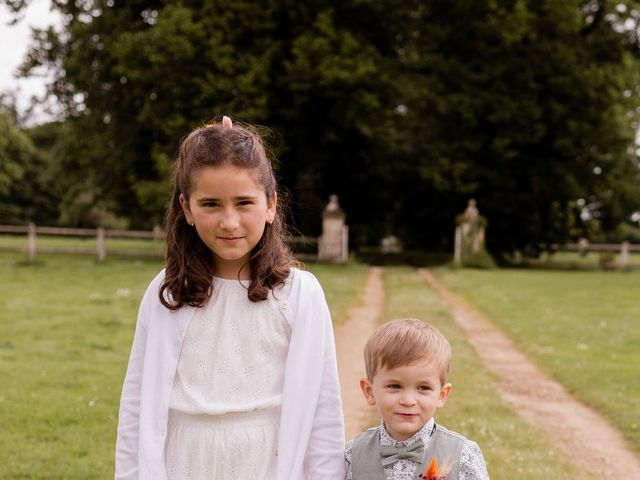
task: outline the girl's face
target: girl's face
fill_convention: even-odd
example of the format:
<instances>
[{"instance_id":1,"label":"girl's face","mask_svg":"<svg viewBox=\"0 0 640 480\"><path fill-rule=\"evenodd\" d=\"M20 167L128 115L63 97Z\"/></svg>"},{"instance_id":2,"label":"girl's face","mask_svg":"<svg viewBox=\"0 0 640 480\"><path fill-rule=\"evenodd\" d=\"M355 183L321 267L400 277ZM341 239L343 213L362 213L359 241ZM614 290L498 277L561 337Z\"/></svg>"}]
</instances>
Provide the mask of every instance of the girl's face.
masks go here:
<instances>
[{"instance_id":1,"label":"girl's face","mask_svg":"<svg viewBox=\"0 0 640 480\"><path fill-rule=\"evenodd\" d=\"M252 169L241 168L230 165L224 165L217 167L206 167L196 173L193 179L192 190L188 199L181 195L180 201L188 223L193 225L202 241L210 248L214 255L214 273L217 277L236 279L241 268L249 259L252 250L262 237L266 224L273 221L276 211L276 194L269 202L262 186L255 181L256 172ZM241 278L250 279L250 271L245 268Z\"/></svg>"}]
</instances>

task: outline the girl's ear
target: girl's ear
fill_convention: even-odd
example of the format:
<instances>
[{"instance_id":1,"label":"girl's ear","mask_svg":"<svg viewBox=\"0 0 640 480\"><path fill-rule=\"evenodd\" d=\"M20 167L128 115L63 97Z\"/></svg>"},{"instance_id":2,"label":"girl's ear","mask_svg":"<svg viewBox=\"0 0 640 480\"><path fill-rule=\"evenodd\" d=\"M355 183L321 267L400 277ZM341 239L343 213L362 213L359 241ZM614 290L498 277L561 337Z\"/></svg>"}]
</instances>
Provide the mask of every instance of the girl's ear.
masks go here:
<instances>
[{"instance_id":1,"label":"girl's ear","mask_svg":"<svg viewBox=\"0 0 640 480\"><path fill-rule=\"evenodd\" d=\"M190 211L189 204L189 203L185 196L181 193L179 197L180 204L185 215L187 222L189 225L193 225L193 217Z\"/></svg>"},{"instance_id":2,"label":"girl's ear","mask_svg":"<svg viewBox=\"0 0 640 480\"><path fill-rule=\"evenodd\" d=\"M376 403L375 398L373 394L373 389L372 384L365 378L360 379L360 387L364 395L367 402L370 406L374 406Z\"/></svg>"},{"instance_id":3,"label":"girl's ear","mask_svg":"<svg viewBox=\"0 0 640 480\"><path fill-rule=\"evenodd\" d=\"M267 223L270 223L269 224L273 222L275 218L277 206L277 194L275 191L271 199L267 201Z\"/></svg>"},{"instance_id":4,"label":"girl's ear","mask_svg":"<svg viewBox=\"0 0 640 480\"><path fill-rule=\"evenodd\" d=\"M444 406L450 394L452 393L453 389L452 384L448 383L441 388L437 405L437 408L440 408Z\"/></svg>"}]
</instances>

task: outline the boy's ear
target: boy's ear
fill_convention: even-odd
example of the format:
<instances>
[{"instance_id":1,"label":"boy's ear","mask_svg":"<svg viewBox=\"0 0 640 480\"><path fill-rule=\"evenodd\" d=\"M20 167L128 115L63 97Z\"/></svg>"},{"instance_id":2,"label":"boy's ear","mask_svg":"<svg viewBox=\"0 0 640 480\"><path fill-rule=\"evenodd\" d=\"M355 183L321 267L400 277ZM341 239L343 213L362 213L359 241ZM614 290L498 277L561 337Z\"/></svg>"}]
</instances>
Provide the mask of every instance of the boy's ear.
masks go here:
<instances>
[{"instance_id":1,"label":"boy's ear","mask_svg":"<svg viewBox=\"0 0 640 480\"><path fill-rule=\"evenodd\" d=\"M189 204L189 203L185 196L181 193L179 197L180 204L187 220L187 223L191 225L193 223L193 219L190 211Z\"/></svg>"},{"instance_id":2,"label":"boy's ear","mask_svg":"<svg viewBox=\"0 0 640 480\"><path fill-rule=\"evenodd\" d=\"M437 408L440 408L444 406L450 394L452 393L453 389L452 384L448 383L441 388L437 405Z\"/></svg>"},{"instance_id":3,"label":"boy's ear","mask_svg":"<svg viewBox=\"0 0 640 480\"><path fill-rule=\"evenodd\" d=\"M360 387L364 395L367 402L370 406L374 406L376 402L375 403L375 398L373 394L373 389L371 383L365 378L360 379Z\"/></svg>"}]
</instances>

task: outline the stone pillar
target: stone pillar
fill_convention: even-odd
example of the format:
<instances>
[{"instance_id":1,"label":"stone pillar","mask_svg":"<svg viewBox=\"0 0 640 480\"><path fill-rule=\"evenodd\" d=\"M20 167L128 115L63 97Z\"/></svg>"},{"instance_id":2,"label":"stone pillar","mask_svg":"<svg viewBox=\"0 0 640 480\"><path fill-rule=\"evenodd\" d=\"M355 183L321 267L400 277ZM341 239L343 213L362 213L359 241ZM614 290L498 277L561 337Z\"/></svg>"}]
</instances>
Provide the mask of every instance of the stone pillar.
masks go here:
<instances>
[{"instance_id":1,"label":"stone pillar","mask_svg":"<svg viewBox=\"0 0 640 480\"><path fill-rule=\"evenodd\" d=\"M460 266L467 266L492 267L494 263L487 251L485 247L485 231L487 223L486 218L480 215L476 203L475 199L470 199L464 213L457 217L457 225L455 233L454 248L454 264Z\"/></svg>"},{"instance_id":2,"label":"stone pillar","mask_svg":"<svg viewBox=\"0 0 640 480\"><path fill-rule=\"evenodd\" d=\"M318 259L322 261L341 262L345 262L348 256L348 243L345 238L345 223L346 215L339 205L337 195L331 195L329 201L322 214L322 234L319 239L318 244Z\"/></svg>"},{"instance_id":3,"label":"stone pillar","mask_svg":"<svg viewBox=\"0 0 640 480\"><path fill-rule=\"evenodd\" d=\"M455 230L454 245L454 263L457 267L462 265L462 226L457 226Z\"/></svg>"}]
</instances>

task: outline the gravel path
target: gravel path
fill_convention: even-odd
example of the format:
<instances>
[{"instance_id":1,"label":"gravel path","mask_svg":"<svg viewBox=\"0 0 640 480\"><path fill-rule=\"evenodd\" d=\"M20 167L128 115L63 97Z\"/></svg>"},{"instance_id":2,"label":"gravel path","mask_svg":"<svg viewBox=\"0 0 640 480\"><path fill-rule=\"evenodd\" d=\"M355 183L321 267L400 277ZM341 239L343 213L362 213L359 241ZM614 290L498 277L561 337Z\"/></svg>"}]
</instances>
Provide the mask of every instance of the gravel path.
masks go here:
<instances>
[{"instance_id":1,"label":"gravel path","mask_svg":"<svg viewBox=\"0 0 640 480\"><path fill-rule=\"evenodd\" d=\"M360 304L350 310L348 317L336 330L336 349L345 419L346 439L350 439L365 429L373 425L375 421L375 411L367 405L359 386L359 382L365 375L363 352L366 341L375 328L378 320L382 315L384 304L384 289L380 267L372 267L369 274Z\"/></svg>"}]
</instances>

